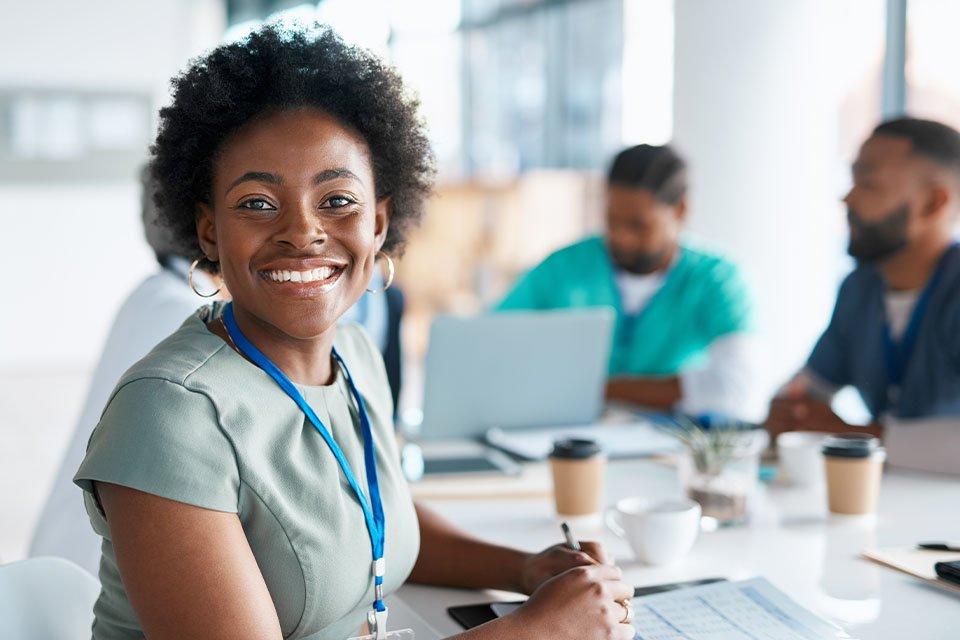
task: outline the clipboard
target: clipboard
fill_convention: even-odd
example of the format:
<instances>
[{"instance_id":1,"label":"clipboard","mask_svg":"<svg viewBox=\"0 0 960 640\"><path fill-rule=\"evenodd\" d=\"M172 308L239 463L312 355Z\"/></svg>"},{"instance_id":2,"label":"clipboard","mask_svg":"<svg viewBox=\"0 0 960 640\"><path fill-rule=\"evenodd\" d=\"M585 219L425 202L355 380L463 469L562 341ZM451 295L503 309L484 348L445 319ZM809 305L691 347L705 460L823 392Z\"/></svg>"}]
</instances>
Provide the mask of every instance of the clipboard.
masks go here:
<instances>
[{"instance_id":1,"label":"clipboard","mask_svg":"<svg viewBox=\"0 0 960 640\"><path fill-rule=\"evenodd\" d=\"M906 547L904 548L888 548L862 551L861 557L865 559L910 576L926 583L960 595L960 586L939 578L933 566L938 562L947 562L960 561L960 552L947 552Z\"/></svg>"}]
</instances>

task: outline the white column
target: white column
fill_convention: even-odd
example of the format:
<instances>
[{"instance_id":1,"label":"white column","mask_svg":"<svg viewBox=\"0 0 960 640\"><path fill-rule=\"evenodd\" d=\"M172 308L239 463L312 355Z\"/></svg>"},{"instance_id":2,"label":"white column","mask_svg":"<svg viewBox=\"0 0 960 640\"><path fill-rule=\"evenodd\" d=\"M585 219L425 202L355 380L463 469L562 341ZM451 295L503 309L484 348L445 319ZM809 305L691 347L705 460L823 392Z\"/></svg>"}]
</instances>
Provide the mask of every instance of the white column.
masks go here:
<instances>
[{"instance_id":1,"label":"white column","mask_svg":"<svg viewBox=\"0 0 960 640\"><path fill-rule=\"evenodd\" d=\"M772 389L802 364L828 319L840 278L851 265L844 252L846 241L845 211L839 201L848 186L848 165L860 141L879 117L879 83L884 17L884 0L796 0L770 2L753 0L675 0L674 141L692 164L691 238L725 253L741 265L755 292L764 343L766 381Z\"/></svg>"}]
</instances>

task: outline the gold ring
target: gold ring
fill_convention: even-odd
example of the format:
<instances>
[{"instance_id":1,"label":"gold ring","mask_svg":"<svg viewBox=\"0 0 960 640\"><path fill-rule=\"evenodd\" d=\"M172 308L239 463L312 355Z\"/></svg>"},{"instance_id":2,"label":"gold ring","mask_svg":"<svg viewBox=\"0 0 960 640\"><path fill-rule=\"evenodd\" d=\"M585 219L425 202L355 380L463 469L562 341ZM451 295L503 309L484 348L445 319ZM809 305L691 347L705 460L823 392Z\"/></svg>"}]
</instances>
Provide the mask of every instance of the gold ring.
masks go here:
<instances>
[{"instance_id":1,"label":"gold ring","mask_svg":"<svg viewBox=\"0 0 960 640\"><path fill-rule=\"evenodd\" d=\"M631 600L627 598L615 601L619 604L624 608L625 612L624 618L620 620L620 624L631 624L634 619L634 612L632 606Z\"/></svg>"}]
</instances>

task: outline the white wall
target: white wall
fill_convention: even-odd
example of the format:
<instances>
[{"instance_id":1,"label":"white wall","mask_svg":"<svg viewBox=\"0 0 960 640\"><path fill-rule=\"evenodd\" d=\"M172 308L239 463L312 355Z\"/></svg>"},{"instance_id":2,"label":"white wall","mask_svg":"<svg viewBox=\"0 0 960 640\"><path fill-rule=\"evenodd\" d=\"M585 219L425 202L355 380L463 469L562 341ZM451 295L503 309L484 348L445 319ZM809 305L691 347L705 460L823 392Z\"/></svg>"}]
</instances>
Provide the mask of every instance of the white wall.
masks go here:
<instances>
[{"instance_id":1,"label":"white wall","mask_svg":"<svg viewBox=\"0 0 960 640\"><path fill-rule=\"evenodd\" d=\"M4 246L0 256L0 464L0 557L4 562L20 557L83 399L87 377L96 360L115 310L138 281L155 269L154 258L142 239L137 167L130 167L129 180L107 183L0 184L0 227ZM218 42L226 21L219 0L99 0L93 3L70 0L33 0L0 3L0 20L5 28L0 43L0 87L133 90L152 94L156 108L167 100L168 79L191 57Z\"/></svg>"},{"instance_id":2,"label":"white wall","mask_svg":"<svg viewBox=\"0 0 960 640\"><path fill-rule=\"evenodd\" d=\"M168 78L184 65L186 58L217 42L224 28L224 16L218 0L98 0L94 2L75 2L71 0L33 0L29 2L3 2L4 37L0 43L0 84L51 87L133 88L150 89L163 98Z\"/></svg>"},{"instance_id":3,"label":"white wall","mask_svg":"<svg viewBox=\"0 0 960 640\"><path fill-rule=\"evenodd\" d=\"M132 286L153 269L152 255L141 239L136 167L130 167L130 178L124 182L80 185L70 184L15 185L0 183L0 216L8 246L0 255L0 273L4 273L3 300L18 311L0 315L0 372L23 367L53 366L89 367L96 357L114 311ZM190 1L110 0L89 3L66 0L37 0L3 4L4 37L0 41L0 86L88 89L118 89L143 91L151 94L157 107L167 100L168 79L184 65L187 59L219 41L224 19L219 1L211 0Z\"/></svg>"},{"instance_id":4,"label":"white wall","mask_svg":"<svg viewBox=\"0 0 960 640\"><path fill-rule=\"evenodd\" d=\"M757 298L764 341L768 385L776 385L800 366L829 317L839 279L850 266L844 254L846 230L840 199L846 188L849 162L857 140L876 118L872 102L882 43L884 11L882 0L792 0L783 3L752 0L676 0L674 123L675 141L692 162L692 235L727 253L743 266Z\"/></svg>"}]
</instances>

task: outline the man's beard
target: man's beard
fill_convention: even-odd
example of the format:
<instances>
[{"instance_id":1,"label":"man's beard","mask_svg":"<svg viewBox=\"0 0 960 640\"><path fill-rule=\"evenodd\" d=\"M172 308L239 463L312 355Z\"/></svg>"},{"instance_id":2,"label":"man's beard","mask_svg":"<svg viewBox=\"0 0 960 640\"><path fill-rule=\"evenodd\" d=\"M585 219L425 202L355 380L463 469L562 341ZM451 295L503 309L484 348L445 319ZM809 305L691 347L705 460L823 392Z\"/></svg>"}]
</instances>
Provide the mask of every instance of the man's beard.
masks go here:
<instances>
[{"instance_id":1,"label":"man's beard","mask_svg":"<svg viewBox=\"0 0 960 640\"><path fill-rule=\"evenodd\" d=\"M860 263L874 263L883 261L903 249L908 243L907 231L909 216L909 205L905 203L892 211L880 221L867 223L849 206L847 216L850 229L850 238L847 250L850 256Z\"/></svg>"},{"instance_id":2,"label":"man's beard","mask_svg":"<svg viewBox=\"0 0 960 640\"><path fill-rule=\"evenodd\" d=\"M616 265L623 270L636 275L646 275L652 273L662 266L666 260L668 251L659 251L658 252L644 253L626 255L614 253L613 258Z\"/></svg>"}]
</instances>

